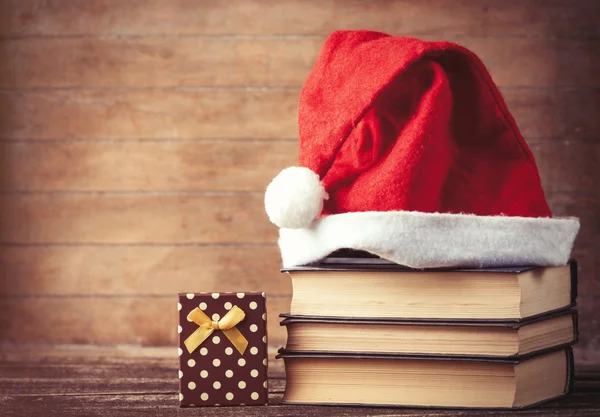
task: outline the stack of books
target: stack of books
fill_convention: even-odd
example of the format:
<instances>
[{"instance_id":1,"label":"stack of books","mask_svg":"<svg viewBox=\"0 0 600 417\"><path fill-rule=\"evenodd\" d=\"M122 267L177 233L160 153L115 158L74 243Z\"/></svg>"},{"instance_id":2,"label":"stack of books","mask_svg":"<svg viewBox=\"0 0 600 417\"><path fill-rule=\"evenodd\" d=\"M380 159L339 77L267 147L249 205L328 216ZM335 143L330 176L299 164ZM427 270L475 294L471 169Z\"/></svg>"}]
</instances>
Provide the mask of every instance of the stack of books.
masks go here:
<instances>
[{"instance_id":1,"label":"stack of books","mask_svg":"<svg viewBox=\"0 0 600 417\"><path fill-rule=\"evenodd\" d=\"M290 314L282 315L288 334L286 347L281 349L278 356L285 361L287 385L283 399L284 403L379 406L518 408L531 406L566 394L571 386L573 371L572 345L577 341L577 313L572 308L576 303L577 271L575 262L559 267L523 267L503 268L412 270L375 257L338 257L334 255L314 265L284 269L292 278L293 294Z\"/></svg>"}]
</instances>

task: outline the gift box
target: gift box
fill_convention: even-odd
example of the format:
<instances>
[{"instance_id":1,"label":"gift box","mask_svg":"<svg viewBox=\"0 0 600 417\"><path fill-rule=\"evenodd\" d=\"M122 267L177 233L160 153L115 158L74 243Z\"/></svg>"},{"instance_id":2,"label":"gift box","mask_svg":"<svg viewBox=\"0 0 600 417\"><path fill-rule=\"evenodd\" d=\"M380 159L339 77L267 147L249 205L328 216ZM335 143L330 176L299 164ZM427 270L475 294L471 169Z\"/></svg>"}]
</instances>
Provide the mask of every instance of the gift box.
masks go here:
<instances>
[{"instance_id":1,"label":"gift box","mask_svg":"<svg viewBox=\"0 0 600 417\"><path fill-rule=\"evenodd\" d=\"M179 315L179 398L181 407L195 406L260 405L268 403L266 313L265 293L243 293L180 293L178 305Z\"/></svg>"}]
</instances>

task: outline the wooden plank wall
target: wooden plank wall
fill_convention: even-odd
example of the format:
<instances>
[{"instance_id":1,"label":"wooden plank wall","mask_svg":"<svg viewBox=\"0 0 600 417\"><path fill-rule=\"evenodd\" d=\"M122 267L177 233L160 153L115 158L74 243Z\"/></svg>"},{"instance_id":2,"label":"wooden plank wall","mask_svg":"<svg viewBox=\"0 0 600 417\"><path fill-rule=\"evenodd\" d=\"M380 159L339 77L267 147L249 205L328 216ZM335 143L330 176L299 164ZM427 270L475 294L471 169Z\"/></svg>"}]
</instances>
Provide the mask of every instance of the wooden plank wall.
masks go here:
<instances>
[{"instance_id":1,"label":"wooden plank wall","mask_svg":"<svg viewBox=\"0 0 600 417\"><path fill-rule=\"evenodd\" d=\"M179 291L267 291L269 298L271 344L280 346L285 336L277 325L277 314L287 311L291 288L286 276L280 276L275 230L262 210L262 189L279 170L294 163L296 155L296 105L300 88L326 35L334 29L362 27L431 39L451 39L473 49L487 64L538 161L548 199L556 215L579 215L583 225L574 254L581 263L580 300L582 334L577 356L583 361L600 363L600 276L600 194L597 187L600 176L600 2L589 0L408 0L386 1L330 0L70 0L0 0L0 341L5 343L170 345L176 340L174 294Z\"/></svg>"}]
</instances>

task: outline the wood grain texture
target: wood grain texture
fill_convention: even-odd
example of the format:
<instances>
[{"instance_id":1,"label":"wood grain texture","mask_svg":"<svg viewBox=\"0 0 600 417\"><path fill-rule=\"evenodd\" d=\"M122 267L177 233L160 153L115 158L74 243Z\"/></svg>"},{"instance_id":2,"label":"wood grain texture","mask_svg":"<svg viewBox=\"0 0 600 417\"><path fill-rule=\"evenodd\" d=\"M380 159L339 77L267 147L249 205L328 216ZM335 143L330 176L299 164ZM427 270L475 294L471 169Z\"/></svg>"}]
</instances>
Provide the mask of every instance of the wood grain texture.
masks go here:
<instances>
[{"instance_id":1,"label":"wood grain texture","mask_svg":"<svg viewBox=\"0 0 600 417\"><path fill-rule=\"evenodd\" d=\"M578 193L597 194L599 168L598 163L600 159L600 141L582 141L554 140L556 141L531 142L529 145L536 161L545 193Z\"/></svg>"},{"instance_id":2,"label":"wood grain texture","mask_svg":"<svg viewBox=\"0 0 600 417\"><path fill-rule=\"evenodd\" d=\"M7 243L150 243L251 243L272 245L277 240L277 229L269 221L265 213L262 194L106 194L100 193L76 194L42 194L0 195L0 242Z\"/></svg>"},{"instance_id":3,"label":"wood grain texture","mask_svg":"<svg viewBox=\"0 0 600 417\"><path fill-rule=\"evenodd\" d=\"M546 198L551 209L554 217L565 217L574 216L580 219L581 226L575 243L577 248L581 247L598 248L600 229L600 195L594 193L587 195L583 194L565 193L547 193ZM597 256L593 250L587 253L592 256Z\"/></svg>"},{"instance_id":4,"label":"wood grain texture","mask_svg":"<svg viewBox=\"0 0 600 417\"><path fill-rule=\"evenodd\" d=\"M264 191L267 185L283 168L297 164L298 145L296 140L288 141L217 141L187 142L176 141L84 142L80 141L66 142L0 142L0 158L3 162L0 179L0 191L49 191L72 190L95 191L109 190L122 191L150 191L157 190L180 191L218 190L239 191Z\"/></svg>"},{"instance_id":5,"label":"wood grain texture","mask_svg":"<svg viewBox=\"0 0 600 417\"><path fill-rule=\"evenodd\" d=\"M576 363L583 364L589 364L600 363L600 317L597 315L600 308L600 296L585 292L581 292L578 300L579 324L579 349L574 350Z\"/></svg>"},{"instance_id":6,"label":"wood grain texture","mask_svg":"<svg viewBox=\"0 0 600 417\"><path fill-rule=\"evenodd\" d=\"M373 28L398 34L423 35L432 33L482 35L506 35L597 36L599 32L597 17L600 9L596 1L526 0L432 0L421 2L409 0L386 1L334 0L237 0L222 2L202 0L72 0L68 2L32 0L3 0L4 15L0 15L0 36L60 36L109 34L118 35L156 34L165 35L187 35L191 34L214 35L264 35L283 34L290 35L325 34L337 29Z\"/></svg>"},{"instance_id":7,"label":"wood grain texture","mask_svg":"<svg viewBox=\"0 0 600 417\"><path fill-rule=\"evenodd\" d=\"M165 138L186 139L208 138L261 139L293 138L297 136L296 122L298 90L230 89L221 90L209 89L184 89L102 90L76 90L0 92L0 137L20 139L134 139L142 138L159 139Z\"/></svg>"},{"instance_id":8,"label":"wood grain texture","mask_svg":"<svg viewBox=\"0 0 600 417\"><path fill-rule=\"evenodd\" d=\"M529 139L546 138L557 138L565 140L586 139L597 140L600 136L600 119L592 115L600 111L600 90L587 89L583 90L575 89L533 89L529 90L513 89L505 89L503 93L505 100L512 115L515 119L522 135Z\"/></svg>"},{"instance_id":9,"label":"wood grain texture","mask_svg":"<svg viewBox=\"0 0 600 417\"><path fill-rule=\"evenodd\" d=\"M279 405L285 385L284 372L281 360L269 360L269 405L257 407L239 407L177 408L177 363L173 348L136 348L128 347L116 349L81 348L43 349L3 349L0 353L0 409L4 416L22 415L77 416L83 415L108 417L137 414L150 414L156 416L191 415L198 416L347 416L423 416L424 411L412 409L299 406ZM579 367L576 371L576 378L573 390L569 396L543 405L532 410L519 411L519 415L530 416L548 415L559 416L595 416L600 410L600 373L597 368ZM426 410L427 416L452 417L506 416L515 414L509 411L479 410Z\"/></svg>"},{"instance_id":10,"label":"wood grain texture","mask_svg":"<svg viewBox=\"0 0 600 417\"><path fill-rule=\"evenodd\" d=\"M598 278L600 275L600 259L597 255L600 251L600 245L593 245L587 246L580 244L578 241L571 255L571 257L577 260L579 273L578 280L578 288L580 294L595 295L600 295L600 281Z\"/></svg>"},{"instance_id":11,"label":"wood grain texture","mask_svg":"<svg viewBox=\"0 0 600 417\"><path fill-rule=\"evenodd\" d=\"M107 90L103 89L38 91L0 91L0 139L84 139L88 140L109 139L215 139L284 139L297 137L297 103L300 91L294 89L237 89L184 88L174 89ZM600 89L509 89L504 90L505 99L524 136L530 139L547 138L574 139L599 139L600 119L596 116L600 110Z\"/></svg>"},{"instance_id":12,"label":"wood grain texture","mask_svg":"<svg viewBox=\"0 0 600 417\"><path fill-rule=\"evenodd\" d=\"M291 283L289 277L279 272L281 260L278 248L273 246L0 246L0 266L2 273L0 292L1 296L46 295L64 296L71 295L165 296L188 291L211 292L264 291L269 295L291 295Z\"/></svg>"},{"instance_id":13,"label":"wood grain texture","mask_svg":"<svg viewBox=\"0 0 600 417\"><path fill-rule=\"evenodd\" d=\"M17 142L0 142L0 154L5 162L1 168L0 191L65 191L69 190L92 191L149 191L158 190L181 191L204 191L217 190L262 192L268 184L283 168L297 164L298 141L276 141L260 142L248 141L222 142L141 141L119 142L32 142L21 141ZM531 142L530 147L536 159L546 192L595 192L597 185L596 177L597 163L600 159L600 141L574 141L545 140Z\"/></svg>"},{"instance_id":14,"label":"wood grain texture","mask_svg":"<svg viewBox=\"0 0 600 417\"><path fill-rule=\"evenodd\" d=\"M63 344L102 345L126 344L142 346L177 346L177 296L174 292L172 296L150 297L99 297L92 295L86 297L0 297L0 343L6 342L43 345ZM269 345L282 346L285 342L285 329L279 325L279 314L289 312L290 297L267 297L268 322L267 327ZM191 283L188 289L201 291L200 287Z\"/></svg>"},{"instance_id":15,"label":"wood grain texture","mask_svg":"<svg viewBox=\"0 0 600 417\"><path fill-rule=\"evenodd\" d=\"M166 389L162 392L132 393L122 392L93 393L85 395L68 395L54 396L41 394L26 396L0 396L0 404L4 404L8 416L34 415L39 414L53 416L93 416L109 417L128 416L134 414L150 414L157 417L168 416L252 417L323 417L385 416L404 417L414 416L443 417L506 417L516 415L513 411L459 410L428 410L425 415L423 409L408 409L285 405L280 404L282 393L270 393L268 406L240 407L210 407L178 408L177 393ZM577 386L577 392L567 397L531 410L519 411L519 416L532 416L549 415L560 417L596 417L600 411L597 398L597 388L591 388L587 385ZM131 367L135 372L139 368Z\"/></svg>"},{"instance_id":16,"label":"wood grain texture","mask_svg":"<svg viewBox=\"0 0 600 417\"><path fill-rule=\"evenodd\" d=\"M0 67L0 88L79 87L135 87L142 86L161 87L186 86L302 86L322 44L323 38L297 38L293 39L277 38L260 39L220 38L183 38L146 37L142 38L30 38L0 41L0 56L10 57L11 65Z\"/></svg>"},{"instance_id":17,"label":"wood grain texture","mask_svg":"<svg viewBox=\"0 0 600 417\"><path fill-rule=\"evenodd\" d=\"M10 65L0 66L0 88L23 89L35 88L122 87L237 86L300 87L304 83L322 45L324 37L268 38L211 38L199 37L169 38L161 37L103 38L26 38L0 41L0 55L9 59ZM431 40L442 38L457 42L478 54L488 68L497 84L534 87L551 86L567 86L600 87L600 56L594 52L600 48L600 39L560 38L492 38L454 37L445 35L424 37Z\"/></svg>"}]
</instances>

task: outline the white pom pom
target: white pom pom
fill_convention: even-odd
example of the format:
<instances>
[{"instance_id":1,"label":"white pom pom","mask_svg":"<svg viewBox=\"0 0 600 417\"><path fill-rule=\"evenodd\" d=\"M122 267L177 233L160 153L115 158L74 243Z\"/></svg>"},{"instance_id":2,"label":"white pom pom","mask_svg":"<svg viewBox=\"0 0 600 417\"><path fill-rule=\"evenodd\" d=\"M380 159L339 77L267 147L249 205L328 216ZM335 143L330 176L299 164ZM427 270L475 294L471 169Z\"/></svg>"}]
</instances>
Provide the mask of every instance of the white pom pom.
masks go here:
<instances>
[{"instance_id":1,"label":"white pom pom","mask_svg":"<svg viewBox=\"0 0 600 417\"><path fill-rule=\"evenodd\" d=\"M323 210L323 202L328 196L317 174L307 168L301 167L291 167L285 169L274 178L267 188L265 195L265 208L271 222L282 228L304 228L309 226Z\"/></svg>"}]
</instances>

